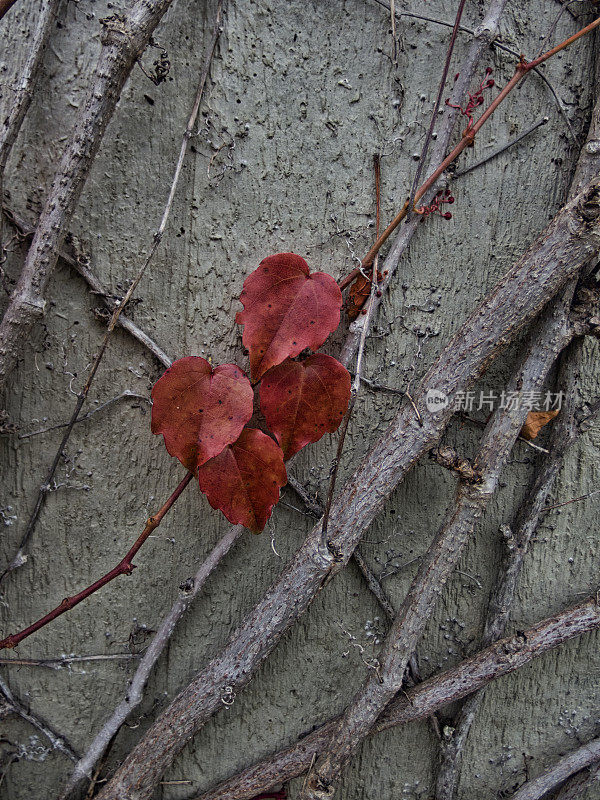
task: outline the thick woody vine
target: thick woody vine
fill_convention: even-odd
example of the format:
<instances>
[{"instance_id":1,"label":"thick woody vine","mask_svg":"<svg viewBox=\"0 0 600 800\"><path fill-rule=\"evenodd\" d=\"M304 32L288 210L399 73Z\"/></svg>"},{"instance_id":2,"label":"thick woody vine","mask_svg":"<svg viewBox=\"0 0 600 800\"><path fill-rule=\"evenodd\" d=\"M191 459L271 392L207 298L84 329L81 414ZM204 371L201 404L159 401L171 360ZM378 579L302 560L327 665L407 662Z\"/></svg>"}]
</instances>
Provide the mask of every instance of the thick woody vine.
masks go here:
<instances>
[{"instance_id":1,"label":"thick woody vine","mask_svg":"<svg viewBox=\"0 0 600 800\"><path fill-rule=\"evenodd\" d=\"M153 431L163 433L168 451L179 459L188 469L197 470L200 487L214 508L220 508L231 522L243 524L255 532L263 528L279 495L279 490L287 481L282 456L271 447L276 442L257 428L247 428L241 432L253 413L248 413L247 392L245 406L241 398L247 378L239 367L235 378L225 365L218 369L218 378L214 379L212 368L203 358L192 358L178 361L171 368L178 393L183 391L186 378L182 376L188 370L206 375L205 385L237 386L236 395L240 401L226 416L208 412L215 426L213 431L207 433L213 448L205 449L206 443L195 453L196 461L187 451L195 445L185 441L186 434L190 441L209 425L196 418L201 412L186 408L183 419L172 413L178 410L169 403L169 371L153 392ZM238 322L245 325L243 341L250 353L252 377L256 383L266 371L261 368L263 354L269 367L280 364L287 356L296 357L305 349L316 350L339 323L340 298L336 296L337 316L333 325L331 316L308 321L309 329L314 326L315 334L298 331L307 319L298 318L296 340L293 328L288 329L280 323L287 312L290 299L284 292L283 297L275 296L271 307L254 303L252 312L248 309L238 315ZM528 63L522 56L512 78L475 122L473 115L475 110L483 104L483 92L495 86L488 69L476 92L468 95L465 107L448 100L446 104L467 118L467 125L458 144L414 193L413 210L423 218L436 214L449 218L450 214L440 210L443 203L453 203L454 199L448 189L437 190L428 204L419 206L415 205L433 189L444 171L474 140L477 133L501 103L529 72L600 25L598 18L558 45ZM410 197L400 211L375 242L363 259L360 266L338 282L340 290L352 285L348 300L348 314L350 319L356 318L369 295L374 273L369 268L383 245L398 226L408 216ZM24 638L83 600L117 576L130 573L133 569L127 555L116 567L89 587L76 595L65 599L58 607L29 627L0 641L0 648L13 647ZM232 477L237 471L239 488L239 458L249 459L249 452L254 452L255 465L259 454L267 459L271 476L271 488L269 492L255 480L248 482L248 488L240 495L235 495ZM172 189L159 231L150 254L124 299L113 313L108 335L112 332L126 303L130 299L162 237L189 136L185 135ZM307 436L306 429L312 425L319 434L315 439L307 438L301 446L319 439L324 433L335 431L330 410L326 410L324 418L308 422L298 417L298 435ZM304 274L304 279L310 281L310 272L304 260L292 253L271 257L274 270L287 270L291 268L285 261L295 261L296 265L290 269ZM302 399L305 380L299 376L307 374L297 366L286 370L287 379L294 383L291 400L306 410L306 401ZM244 305L245 292L265 290L264 280L270 265L262 265L248 280L249 286L244 289L240 297ZM321 354L308 361L309 370L313 373L327 371L326 362L330 370L331 381L338 380L331 370L334 359ZM100 360L108 342L106 338L79 400L71 422L71 428L78 416ZM267 387L260 392L261 403L267 408L272 419L276 415L277 402L273 400L273 382L268 381ZM186 134L190 131L197 113L207 72L206 66ZM323 291L322 282L331 287L334 281L323 273L317 273L317 280L313 279L313 284ZM150 534L148 524L131 549L136 552ZM280 445L285 436L294 437L293 432L281 430L277 431L270 427ZM389 280L389 272L376 272L376 279L383 287ZM155 516L160 521L172 503L170 498ZM232 431L243 437L244 448L236 446L237 436L231 440ZM10 325L5 330L12 338L21 326ZM12 351L4 345L8 356L6 368L11 369ZM339 406L335 412L341 421L346 411ZM42 491L35 510L36 518L44 496ZM221 494L219 487L225 476L227 486ZM279 390L287 391L276 374ZM330 287L328 302L332 305L334 295ZM194 395L188 391L186 401L193 402ZM203 465L222 454L220 461ZM248 460L245 471L250 475L252 471ZM262 266L263 284L257 280ZM273 353L285 354L279 362ZM255 509L252 502L260 495L258 504ZM242 496L246 498L243 509L239 501ZM298 310L302 304L302 296L299 292ZM273 330L274 321L279 320L279 327ZM55 235L57 230L53 227L48 235ZM315 382L314 376L307 384L307 388ZM180 493L181 483L175 493L176 499ZM216 43L216 34L211 47L211 53ZM378 288L376 294L381 298L382 290ZM165 9L164 5L158 12L161 16ZM189 480L186 476L182 482L185 486ZM328 331L319 340L322 330ZM378 305L376 297L371 307ZM312 364L319 364L318 368L312 369ZM220 19L217 14L217 32ZM324 408L331 409L326 401ZM225 379L225 373L229 378L229 384ZM212 456L204 458L209 451ZM303 279L293 277L297 282ZM177 382L183 380L182 387ZM22 560L21 549L18 555Z\"/></svg>"},{"instance_id":2,"label":"thick woody vine","mask_svg":"<svg viewBox=\"0 0 600 800\"><path fill-rule=\"evenodd\" d=\"M287 479L286 462L304 446L337 429L351 399L347 357L336 360L317 351L340 322L341 289L353 284L347 301L348 317L368 321L392 274L388 269L378 272L376 257L383 244L404 218L450 217L445 207L455 200L449 188L437 185L445 170L474 139L476 134L506 96L531 70L600 24L599 18L561 44L529 62L521 57L513 77L477 121L473 115L494 83L487 68L476 90L462 102L447 101L447 108L468 119L459 144L439 164L419 189L412 189L408 201L366 255L359 268L337 283L328 274L312 272L301 257L287 252L266 258L246 280L240 298L245 309L237 315L244 328L243 341L250 355L250 380L236 364L216 365L197 356L187 356L174 362L153 389L152 431L163 436L168 452L179 459L188 472L171 496L149 522L123 560L106 575L24 631L2 640L0 646L11 647L119 576L132 573L135 555L190 482L197 482L213 508L221 510L230 522L256 532L263 528ZM570 241L564 250L575 262L560 273L547 268L548 285L525 302L520 323L490 301L483 309L500 315L498 339L507 338L577 272L596 244L589 227L594 226L599 187L592 181L586 185L582 196L560 213L546 235L557 245L575 223L582 238L578 249ZM409 398L414 414L403 414L413 456L398 461L396 471L401 476L443 428L443 419L434 431L416 431L422 397ZM245 667L251 673L272 648L281 632L296 619L322 584L324 574L309 575L302 596L296 595L297 609ZM306 797L317 797L333 789L342 761L327 776L321 762L312 774ZM353 543L340 537L326 558L334 557L323 569L330 578L348 559ZM11 340L34 321L26 314L23 322L3 328L9 356L0 373L4 381L12 366ZM515 286L533 270L533 262L546 256L543 241L510 277ZM315 757L332 746L336 734L348 735L348 726L335 722L312 751ZM208 692L198 700L199 682L195 686L194 704L201 724L221 706L213 706ZM147 792L173 754L173 748L140 778ZM101 795L108 798L129 785L127 761L114 781ZM582 610L585 620L571 635L598 625L592 600ZM285 792L268 793L269 785L263 779L248 796L283 797ZM472 376L495 350L478 352L469 362ZM254 630L264 617L266 607L251 616L239 635ZM451 351L436 366L441 373L453 370ZM146 39L168 4L164 3L144 31ZM232 691L244 687L246 673L231 678ZM333 511L333 535L339 532L339 504ZM398 681L399 665L390 663L389 681ZM524 420L515 419L512 432L516 438ZM571 295L561 297L568 319ZM121 303L113 317L112 331L125 304ZM362 722L365 736L374 731L373 725ZM369 315L361 306L370 297ZM478 464L478 481L487 464ZM29 266L36 267L34 246ZM503 299L512 297L505 283ZM452 544L454 559L461 549ZM571 329L568 340L582 330ZM225 675L227 651L221 663ZM83 403L79 405L70 426L74 423ZM471 691L483 685L473 681ZM362 735L350 742L356 747ZM565 639L555 637L551 646ZM414 644L403 642L409 652ZM495 436L491 426L488 441ZM308 541L307 552L316 538ZM156 729L160 742L161 724Z\"/></svg>"}]
</instances>

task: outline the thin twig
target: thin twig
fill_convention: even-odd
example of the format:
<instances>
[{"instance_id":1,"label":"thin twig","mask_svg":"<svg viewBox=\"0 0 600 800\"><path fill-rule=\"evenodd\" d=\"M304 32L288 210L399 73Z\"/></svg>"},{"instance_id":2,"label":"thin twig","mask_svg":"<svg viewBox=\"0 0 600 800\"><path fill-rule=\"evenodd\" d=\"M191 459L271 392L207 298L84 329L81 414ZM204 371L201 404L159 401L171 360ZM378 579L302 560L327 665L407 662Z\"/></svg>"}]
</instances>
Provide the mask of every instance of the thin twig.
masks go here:
<instances>
[{"instance_id":1,"label":"thin twig","mask_svg":"<svg viewBox=\"0 0 600 800\"><path fill-rule=\"evenodd\" d=\"M98 413L103 411L117 402L124 399L136 399L141 400L147 403L151 402L148 396L140 395L130 390L124 390L124 391L93 409L77 419L74 424L78 424L83 422ZM24 440L49 432L67 427L71 423L65 422L39 429L29 433L19 433L17 439Z\"/></svg>"},{"instance_id":2,"label":"thin twig","mask_svg":"<svg viewBox=\"0 0 600 800\"><path fill-rule=\"evenodd\" d=\"M293 476L288 474L288 484L299 497L305 505L307 511L313 516L318 519L320 519L323 513L323 508L321 503L316 497L312 497L306 490L302 483Z\"/></svg>"},{"instance_id":3,"label":"thin twig","mask_svg":"<svg viewBox=\"0 0 600 800\"><path fill-rule=\"evenodd\" d=\"M105 766L113 746L116 740L117 733L115 733L98 762L92 776L91 776L85 797L85 800L91 800L94 796L97 784L99 783L101 773Z\"/></svg>"},{"instance_id":4,"label":"thin twig","mask_svg":"<svg viewBox=\"0 0 600 800\"><path fill-rule=\"evenodd\" d=\"M437 96L434 105L431 116L430 124L428 128L418 164L411 188L408 201L408 206L411 211L414 207L415 197L427 156L431 140L437 120L439 110L446 83L452 56L465 4L465 0L459 0L455 20L447 50L446 57L439 84ZM377 236L379 236L379 229L377 229ZM392 8L392 14L394 17L394 12Z\"/></svg>"},{"instance_id":5,"label":"thin twig","mask_svg":"<svg viewBox=\"0 0 600 800\"><path fill-rule=\"evenodd\" d=\"M519 434L518 441L534 450L548 455L549 450L531 441L520 435ZM481 420L471 417L464 413L462 413L459 418L475 425L480 428L485 428L487 421Z\"/></svg>"},{"instance_id":6,"label":"thin twig","mask_svg":"<svg viewBox=\"0 0 600 800\"><path fill-rule=\"evenodd\" d=\"M393 620L395 616L395 611L391 602L381 583L371 569L361 552L359 546L353 552L352 557L365 581L366 585L376 599L389 621ZM288 475L288 485L293 489L303 502L308 512L319 519L323 514L323 508L319 502L310 496L301 483L292 476Z\"/></svg>"},{"instance_id":7,"label":"thin twig","mask_svg":"<svg viewBox=\"0 0 600 800\"><path fill-rule=\"evenodd\" d=\"M200 566L194 577L181 584L179 595L170 610L161 622L153 638L143 656L124 697L104 724L76 766L60 798L62 800L75 795L82 782L89 776L110 743L130 714L142 702L144 689L154 666L170 640L174 630L193 600L202 590L209 577L223 560L244 530L241 526L231 526Z\"/></svg>"},{"instance_id":8,"label":"thin twig","mask_svg":"<svg viewBox=\"0 0 600 800\"><path fill-rule=\"evenodd\" d=\"M391 30L393 42L393 62L397 67L397 52L398 46L396 28L396 21L395 0L390 0L390 12Z\"/></svg>"},{"instance_id":9,"label":"thin twig","mask_svg":"<svg viewBox=\"0 0 600 800\"><path fill-rule=\"evenodd\" d=\"M35 622L16 634L12 634L0 641L0 649L14 648L23 640L58 617L70 610L88 597L113 580L121 575L131 575L135 567L132 562L137 553L153 532L160 524L162 520L194 477L189 471L175 490L155 515L149 517L144 529L125 556L118 564L96 581L72 597L67 597L54 609Z\"/></svg>"},{"instance_id":10,"label":"thin twig","mask_svg":"<svg viewBox=\"0 0 600 800\"><path fill-rule=\"evenodd\" d=\"M14 695L6 684L0 678L0 691L6 702L13 712L32 725L46 737L51 744L53 749L61 752L74 762L78 761L78 756L64 736L57 733L44 721L37 715L28 710L20 700Z\"/></svg>"},{"instance_id":11,"label":"thin twig","mask_svg":"<svg viewBox=\"0 0 600 800\"><path fill-rule=\"evenodd\" d=\"M102 342L89 371L84 385L77 397L76 405L44 482L39 490L34 509L29 519L17 552L0 577L0 583L7 574L25 563L25 550L34 531L47 495L47 487L51 485L52 480L64 453L66 445L86 399L121 313L127 305L153 258L163 237L171 212L189 141L191 139L203 96L213 56L221 30L221 18L222 0L219 0L214 28L211 40L204 62L192 110L183 137L167 200L160 223L153 237L152 245L142 265L123 298L113 311ZM30 249L33 250L39 230L39 226ZM163 4L172 0L161 0Z\"/></svg>"},{"instance_id":12,"label":"thin twig","mask_svg":"<svg viewBox=\"0 0 600 800\"><path fill-rule=\"evenodd\" d=\"M382 392L404 396L407 394L404 390L389 386L378 383L371 380L361 375L360 381L372 391L377 392ZM355 375L351 373L353 376Z\"/></svg>"},{"instance_id":13,"label":"thin twig","mask_svg":"<svg viewBox=\"0 0 600 800\"><path fill-rule=\"evenodd\" d=\"M555 33L558 23L569 6L567 3L560 3L561 7L560 11L556 15L546 34L542 40L537 55L541 55L548 46Z\"/></svg>"},{"instance_id":14,"label":"thin twig","mask_svg":"<svg viewBox=\"0 0 600 800\"><path fill-rule=\"evenodd\" d=\"M45 658L41 659L29 658L0 658L0 666L41 667L55 670L59 670L66 666L78 663L113 661L124 661L133 660L141 658L141 654L137 653L118 653L114 654L103 654L76 656L64 656L53 658Z\"/></svg>"},{"instance_id":15,"label":"thin twig","mask_svg":"<svg viewBox=\"0 0 600 800\"><path fill-rule=\"evenodd\" d=\"M392 622L396 615L394 608L380 581L370 567L363 555L359 547L357 547L352 554L352 559L357 566L369 590L373 595L386 615L389 622ZM414 652L408 662L408 671L407 676L413 685L422 682L417 656ZM439 739L441 728L437 714L433 713L429 718L430 725L435 736Z\"/></svg>"},{"instance_id":16,"label":"thin twig","mask_svg":"<svg viewBox=\"0 0 600 800\"><path fill-rule=\"evenodd\" d=\"M360 391L364 351L367 337L374 310L374 299L378 291L377 277L378 273L378 258L374 260L370 284L370 293L363 327L358 349L354 377L349 404L339 429L339 435L335 459L331 467L329 488L322 519L322 539L325 546L330 547L327 537L329 516L333 500L337 476L349 423L355 406L357 397ZM373 159L375 183L376 229L379 234L380 206L380 157L376 154Z\"/></svg>"},{"instance_id":17,"label":"thin twig","mask_svg":"<svg viewBox=\"0 0 600 800\"><path fill-rule=\"evenodd\" d=\"M587 0L556 0L569 14L575 21L579 21L579 15L569 7L577 3L580 5Z\"/></svg>"},{"instance_id":18,"label":"thin twig","mask_svg":"<svg viewBox=\"0 0 600 800\"><path fill-rule=\"evenodd\" d=\"M511 139L505 144L500 146L484 157L462 169L453 173L453 178L459 178L469 173L492 160L508 150L528 136L533 132L548 122L549 117L543 117L527 129L517 136Z\"/></svg>"},{"instance_id":19,"label":"thin twig","mask_svg":"<svg viewBox=\"0 0 600 800\"><path fill-rule=\"evenodd\" d=\"M569 505L573 503L582 501L599 494L600 490L595 490L584 495L563 502L548 506L544 510L545 512L559 508Z\"/></svg>"},{"instance_id":20,"label":"thin twig","mask_svg":"<svg viewBox=\"0 0 600 800\"><path fill-rule=\"evenodd\" d=\"M59 258L75 271L87 284L93 293L100 298L108 310L112 313L117 304L110 292L105 288L89 266L85 259L75 257L62 248L59 252ZM118 325L122 328L152 353L161 364L167 368L171 366L172 360L152 338L127 316L123 313L119 316ZM31 238L35 232L35 228L31 226L10 207L3 205L2 211L8 220L24 237Z\"/></svg>"}]
</instances>

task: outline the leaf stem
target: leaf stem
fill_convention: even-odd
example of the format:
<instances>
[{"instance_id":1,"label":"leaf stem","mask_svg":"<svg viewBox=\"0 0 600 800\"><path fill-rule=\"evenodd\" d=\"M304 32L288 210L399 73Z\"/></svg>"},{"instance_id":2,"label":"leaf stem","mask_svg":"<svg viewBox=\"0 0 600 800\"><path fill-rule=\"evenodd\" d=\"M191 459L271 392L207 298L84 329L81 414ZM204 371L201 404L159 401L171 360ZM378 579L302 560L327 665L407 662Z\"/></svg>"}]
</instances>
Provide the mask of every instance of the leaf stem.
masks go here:
<instances>
[{"instance_id":1,"label":"leaf stem","mask_svg":"<svg viewBox=\"0 0 600 800\"><path fill-rule=\"evenodd\" d=\"M190 471L184 478L158 512L148 518L145 528L124 557L118 564L96 581L75 595L65 598L60 604L47 614L18 633L11 635L0 641L0 650L7 648L14 648L24 639L74 607L91 595L120 575L131 575L135 567L132 561L149 536L160 524L167 513L175 503L194 476Z\"/></svg>"}]
</instances>

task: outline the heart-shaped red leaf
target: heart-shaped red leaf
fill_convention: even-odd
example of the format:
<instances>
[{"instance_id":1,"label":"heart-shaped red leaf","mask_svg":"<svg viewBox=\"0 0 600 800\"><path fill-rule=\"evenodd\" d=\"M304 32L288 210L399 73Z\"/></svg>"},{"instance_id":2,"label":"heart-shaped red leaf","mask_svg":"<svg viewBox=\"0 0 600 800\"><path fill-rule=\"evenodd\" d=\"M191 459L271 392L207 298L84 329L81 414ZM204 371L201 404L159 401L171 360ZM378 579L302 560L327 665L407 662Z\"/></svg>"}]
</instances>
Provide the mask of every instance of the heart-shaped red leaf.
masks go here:
<instances>
[{"instance_id":1,"label":"heart-shaped red leaf","mask_svg":"<svg viewBox=\"0 0 600 800\"><path fill-rule=\"evenodd\" d=\"M317 441L327 432L334 432L338 427L347 409L350 398L351 379L349 374L342 364L332 357L318 353L300 362L289 360L273 368L263 377L260 388L260 405L266 420L281 446L286 460L308 444Z\"/></svg>"},{"instance_id":2,"label":"heart-shaped red leaf","mask_svg":"<svg viewBox=\"0 0 600 800\"><path fill-rule=\"evenodd\" d=\"M252 377L256 381L270 368L282 362L288 357L295 357L306 348L316 350L322 345L332 331L339 325L342 300L340 289L334 279L326 273L311 273L305 260L294 253L282 253L265 258L256 270L246 279L240 297L245 309L237 314L236 321L244 326L243 343L249 351Z\"/></svg>"},{"instance_id":3,"label":"heart-shaped red leaf","mask_svg":"<svg viewBox=\"0 0 600 800\"><path fill-rule=\"evenodd\" d=\"M236 441L253 412L253 390L248 379L240 368L232 364L221 365L214 368L202 357L185 357L174 362L153 387L151 429L154 434L163 434L167 451L191 471L220 453L226 445Z\"/></svg>"},{"instance_id":4,"label":"heart-shaped red leaf","mask_svg":"<svg viewBox=\"0 0 600 800\"><path fill-rule=\"evenodd\" d=\"M281 449L269 436L256 429L246 428L235 443L228 446L218 455L199 468L198 475L200 488L213 508L220 509L232 524L241 524L255 533L262 531L279 497L280 488L286 484L287 476Z\"/></svg>"}]
</instances>

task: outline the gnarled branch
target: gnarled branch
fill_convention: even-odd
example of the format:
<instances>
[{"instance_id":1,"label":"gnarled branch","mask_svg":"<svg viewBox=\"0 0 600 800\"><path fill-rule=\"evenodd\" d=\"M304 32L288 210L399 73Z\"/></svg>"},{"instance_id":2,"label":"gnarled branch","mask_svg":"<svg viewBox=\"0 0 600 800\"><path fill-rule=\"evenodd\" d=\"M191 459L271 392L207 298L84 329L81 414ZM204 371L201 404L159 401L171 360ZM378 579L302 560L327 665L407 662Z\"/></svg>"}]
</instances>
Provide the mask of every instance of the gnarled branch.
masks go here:
<instances>
[{"instance_id":1,"label":"gnarled branch","mask_svg":"<svg viewBox=\"0 0 600 800\"><path fill-rule=\"evenodd\" d=\"M324 754L316 763L301 794L302 800L322 800L333 796L344 763L352 757L385 707L399 691L404 671L447 580L458 563L463 550L483 512L495 494L499 479L528 413L527 405L520 403L506 409L497 408L488 422L474 467L480 479L477 484L462 479L454 506L450 510L446 520L421 562L418 571L385 641L378 659L381 665L376 677L369 677L353 699L333 734ZM528 342L521 364L512 377L507 388L508 393L539 391L558 354L572 337L572 329L568 322L568 314L575 284L571 282L546 312Z\"/></svg>"},{"instance_id":2,"label":"gnarled branch","mask_svg":"<svg viewBox=\"0 0 600 800\"><path fill-rule=\"evenodd\" d=\"M284 572L232 636L223 651L210 662L174 700L124 762L100 796L104 800L126 796L131 800L148 799L161 775L179 751L210 717L223 707L222 694L225 685L235 692L243 688L289 627L300 617L327 580L342 569L360 538L390 494L417 460L437 442L453 413L452 407L457 394L473 382L502 346L554 296L567 280L600 250L599 206L600 182L592 181L578 197L559 212L550 225L464 324L427 373L414 400L423 420L419 425L412 406L403 405L387 431L352 476L331 508L328 537L334 553L322 547L320 524L315 527ZM432 390L446 393L449 405L437 415L427 411L426 394Z\"/></svg>"},{"instance_id":3,"label":"gnarled branch","mask_svg":"<svg viewBox=\"0 0 600 800\"><path fill-rule=\"evenodd\" d=\"M437 674L397 697L384 712L371 731L370 735L417 720L423 720L446 705L478 690L499 678L515 671L552 649L577 636L600 627L600 607L595 594L584 602L546 619L527 630L501 640L454 667ZM251 800L256 794L299 776L309 769L314 759L326 744L340 717L326 723L288 747L259 762L199 796L193 800Z\"/></svg>"},{"instance_id":4,"label":"gnarled branch","mask_svg":"<svg viewBox=\"0 0 600 800\"><path fill-rule=\"evenodd\" d=\"M506 555L490 597L481 645L485 647L504 635L509 619L523 562L533 535L545 510L547 499L567 452L582 431L577 421L581 359L581 342L579 341L565 354L560 367L558 383L565 397L560 415L553 425L547 453L514 522L508 531L509 539ZM466 698L442 747L442 757L436 781L436 800L454 800L458 786L464 751L470 730L484 694L478 693ZM571 187L571 194L576 193L584 178L600 172L600 156L589 144L595 142L600 133L600 101L593 111L586 144L582 149ZM585 318L591 316L587 308L581 316ZM600 81L596 79L596 86L600 88Z\"/></svg>"},{"instance_id":5,"label":"gnarled branch","mask_svg":"<svg viewBox=\"0 0 600 800\"><path fill-rule=\"evenodd\" d=\"M33 91L41 65L44 53L57 12L59 0L43 0L34 36L33 42L17 86L14 90L14 98L7 116L3 119L0 129L0 203L2 203L4 175L7 161L31 102ZM2 220L0 216L0 261L2 257ZM0 6L0 18L3 12Z\"/></svg>"},{"instance_id":6,"label":"gnarled branch","mask_svg":"<svg viewBox=\"0 0 600 800\"><path fill-rule=\"evenodd\" d=\"M35 322L44 314L46 289L76 206L107 127L118 102L123 87L135 63L144 50L154 30L171 4L172 0L136 0L125 15L117 13L103 20L102 50L88 90L87 98L77 118L41 214L36 231L18 282L0 325L0 396L5 389L8 376L15 365L21 343Z\"/></svg>"}]
</instances>

